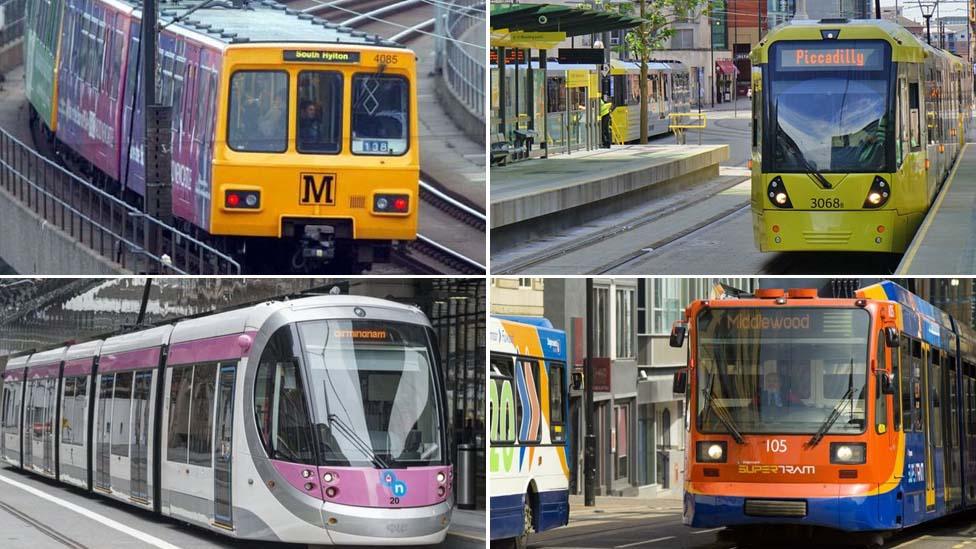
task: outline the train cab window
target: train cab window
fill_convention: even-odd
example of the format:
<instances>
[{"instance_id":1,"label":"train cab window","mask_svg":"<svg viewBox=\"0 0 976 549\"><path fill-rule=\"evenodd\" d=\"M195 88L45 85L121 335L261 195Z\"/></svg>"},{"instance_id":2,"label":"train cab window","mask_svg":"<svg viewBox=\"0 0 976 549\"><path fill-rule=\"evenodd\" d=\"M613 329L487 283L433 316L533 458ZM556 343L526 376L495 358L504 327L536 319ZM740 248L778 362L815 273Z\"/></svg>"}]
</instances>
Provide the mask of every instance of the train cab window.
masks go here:
<instances>
[{"instance_id":1,"label":"train cab window","mask_svg":"<svg viewBox=\"0 0 976 549\"><path fill-rule=\"evenodd\" d=\"M254 390L255 417L262 442L270 458L296 463L315 464L316 460L311 427L304 391L304 385L298 366L291 326L284 326L278 330L270 340L262 354L256 375Z\"/></svg>"},{"instance_id":2,"label":"train cab window","mask_svg":"<svg viewBox=\"0 0 976 549\"><path fill-rule=\"evenodd\" d=\"M288 133L288 73L281 71L239 71L234 73L231 79L228 118L227 143L232 150L242 152L284 153L287 149Z\"/></svg>"},{"instance_id":3,"label":"train cab window","mask_svg":"<svg viewBox=\"0 0 976 549\"><path fill-rule=\"evenodd\" d=\"M342 75L336 72L318 71L308 71L299 73L298 82L297 136L297 149L299 153L335 154L341 150L342 108L343 103L342 86Z\"/></svg>"},{"instance_id":4,"label":"train cab window","mask_svg":"<svg viewBox=\"0 0 976 549\"><path fill-rule=\"evenodd\" d=\"M352 152L357 154L401 155L407 151L409 144L408 138L409 118L409 87L407 79L401 76L369 74L358 74L353 78L352 93Z\"/></svg>"},{"instance_id":5,"label":"train cab window","mask_svg":"<svg viewBox=\"0 0 976 549\"><path fill-rule=\"evenodd\" d=\"M551 442L556 443L562 442L566 440L564 411L565 403L563 398L566 390L565 383L565 365L560 363L555 363L550 365L549 372L549 394L550 416L550 430Z\"/></svg>"},{"instance_id":6,"label":"train cab window","mask_svg":"<svg viewBox=\"0 0 976 549\"><path fill-rule=\"evenodd\" d=\"M492 443L504 443L511 444L515 442L518 419L515 408L516 392L513 376L514 362L511 357L500 355L491 355L491 384L489 404L492 408L488 417L494 417L497 413L497 421L491 421L490 439Z\"/></svg>"}]
</instances>

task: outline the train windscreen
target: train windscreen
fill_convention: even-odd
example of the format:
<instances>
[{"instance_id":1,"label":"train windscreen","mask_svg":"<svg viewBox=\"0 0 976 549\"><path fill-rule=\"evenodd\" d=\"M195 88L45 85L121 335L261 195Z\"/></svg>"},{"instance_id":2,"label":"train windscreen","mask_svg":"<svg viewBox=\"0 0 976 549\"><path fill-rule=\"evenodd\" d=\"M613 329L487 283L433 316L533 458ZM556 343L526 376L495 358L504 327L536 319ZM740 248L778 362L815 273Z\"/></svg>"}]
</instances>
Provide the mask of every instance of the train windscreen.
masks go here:
<instances>
[{"instance_id":1,"label":"train windscreen","mask_svg":"<svg viewBox=\"0 0 976 549\"><path fill-rule=\"evenodd\" d=\"M821 308L722 308L704 310L697 319L697 426L701 433L723 433L731 431L730 425L741 433L813 434L824 428L826 434L850 434L864 432L866 408L869 314L863 309Z\"/></svg>"},{"instance_id":2,"label":"train windscreen","mask_svg":"<svg viewBox=\"0 0 976 549\"><path fill-rule=\"evenodd\" d=\"M353 77L352 138L352 149L355 154L403 155L408 147L409 88L407 79L400 76L368 74L359 74Z\"/></svg>"},{"instance_id":3,"label":"train windscreen","mask_svg":"<svg viewBox=\"0 0 976 549\"><path fill-rule=\"evenodd\" d=\"M891 55L889 45L883 41L851 40L847 41L799 42L780 42L772 45L770 52L766 126L773 135L765 140L771 148L766 171L790 172L851 173L891 172L890 161L894 156L889 144L894 142L894 123L891 105L892 85Z\"/></svg>"},{"instance_id":4,"label":"train windscreen","mask_svg":"<svg viewBox=\"0 0 976 549\"><path fill-rule=\"evenodd\" d=\"M323 465L360 466L384 468L443 464L444 451L435 364L424 326L368 320L325 320L299 323L299 331L309 372L309 384L320 448L319 457Z\"/></svg>"}]
</instances>

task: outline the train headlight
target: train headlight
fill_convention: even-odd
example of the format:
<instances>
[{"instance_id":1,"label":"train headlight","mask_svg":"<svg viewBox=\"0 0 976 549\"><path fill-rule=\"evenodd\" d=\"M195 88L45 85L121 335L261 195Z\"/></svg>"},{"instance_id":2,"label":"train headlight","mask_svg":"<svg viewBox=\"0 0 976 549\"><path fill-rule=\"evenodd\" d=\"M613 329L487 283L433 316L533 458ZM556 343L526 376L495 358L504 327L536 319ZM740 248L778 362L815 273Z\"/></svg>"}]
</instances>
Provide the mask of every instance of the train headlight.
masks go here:
<instances>
[{"instance_id":1,"label":"train headlight","mask_svg":"<svg viewBox=\"0 0 976 549\"><path fill-rule=\"evenodd\" d=\"M829 450L830 452L830 462L833 464L861 464L866 463L866 443L835 443L830 444Z\"/></svg>"},{"instance_id":2,"label":"train headlight","mask_svg":"<svg viewBox=\"0 0 976 549\"><path fill-rule=\"evenodd\" d=\"M398 194L376 194L373 200L373 210L375 213L390 214L405 214L409 212L410 201L408 195Z\"/></svg>"},{"instance_id":3,"label":"train headlight","mask_svg":"<svg viewBox=\"0 0 976 549\"><path fill-rule=\"evenodd\" d=\"M438 472L436 476L436 479L439 484L443 484L446 480L446 475L442 472Z\"/></svg>"},{"instance_id":4,"label":"train headlight","mask_svg":"<svg viewBox=\"0 0 976 549\"><path fill-rule=\"evenodd\" d=\"M332 483L336 478L336 476L331 472L327 472L325 473L324 473L322 478L324 482L328 483Z\"/></svg>"},{"instance_id":5,"label":"train headlight","mask_svg":"<svg viewBox=\"0 0 976 549\"><path fill-rule=\"evenodd\" d=\"M697 461L705 463L723 463L727 461L727 443L724 441L701 441L697 443L696 452Z\"/></svg>"},{"instance_id":6,"label":"train headlight","mask_svg":"<svg viewBox=\"0 0 976 549\"><path fill-rule=\"evenodd\" d=\"M781 178L777 175L769 184L767 188L767 196L772 204L777 208L788 209L793 207L792 203L787 190Z\"/></svg>"},{"instance_id":7,"label":"train headlight","mask_svg":"<svg viewBox=\"0 0 976 549\"><path fill-rule=\"evenodd\" d=\"M869 190L863 205L864 208L871 209L876 209L885 205L889 200L891 191L889 183L879 176L876 176Z\"/></svg>"}]
</instances>

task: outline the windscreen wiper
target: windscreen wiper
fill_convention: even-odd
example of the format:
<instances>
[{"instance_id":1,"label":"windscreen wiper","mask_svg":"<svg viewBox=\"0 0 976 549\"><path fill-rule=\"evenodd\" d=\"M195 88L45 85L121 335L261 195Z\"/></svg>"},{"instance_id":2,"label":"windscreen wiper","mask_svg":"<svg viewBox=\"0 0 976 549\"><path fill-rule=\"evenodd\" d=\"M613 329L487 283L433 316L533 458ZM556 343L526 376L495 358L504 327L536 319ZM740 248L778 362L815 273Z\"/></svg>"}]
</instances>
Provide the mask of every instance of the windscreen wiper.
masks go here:
<instances>
[{"instance_id":1,"label":"windscreen wiper","mask_svg":"<svg viewBox=\"0 0 976 549\"><path fill-rule=\"evenodd\" d=\"M810 449L816 446L841 415L841 411L844 405L850 403L852 416L853 416L853 394L854 390L853 383L853 358L851 361L851 373L849 379L849 387L839 402L836 404L831 413L821 426L819 430L812 436L807 445Z\"/></svg>"},{"instance_id":2,"label":"windscreen wiper","mask_svg":"<svg viewBox=\"0 0 976 549\"><path fill-rule=\"evenodd\" d=\"M381 468L386 469L391 468L389 464L377 455L372 449L355 431L342 421L340 417L335 414L330 414L326 417L330 420L330 427L335 428L345 436L359 450L370 459L373 464Z\"/></svg>"},{"instance_id":3,"label":"windscreen wiper","mask_svg":"<svg viewBox=\"0 0 976 549\"><path fill-rule=\"evenodd\" d=\"M774 105L772 116L776 122L776 135L781 137L783 142L788 145L793 152L795 156L807 171L807 175L813 179L824 189L833 189L832 185L803 154L797 143L784 131L778 120L778 100Z\"/></svg>"},{"instance_id":4,"label":"windscreen wiper","mask_svg":"<svg viewBox=\"0 0 976 549\"><path fill-rule=\"evenodd\" d=\"M738 444L744 444L744 440L741 434L736 427L733 420L728 414L726 409L715 404L715 398L712 392L716 371L710 374L708 387L704 394L706 400L703 412L703 419L707 417L709 411L714 408L716 416L723 425Z\"/></svg>"}]
</instances>

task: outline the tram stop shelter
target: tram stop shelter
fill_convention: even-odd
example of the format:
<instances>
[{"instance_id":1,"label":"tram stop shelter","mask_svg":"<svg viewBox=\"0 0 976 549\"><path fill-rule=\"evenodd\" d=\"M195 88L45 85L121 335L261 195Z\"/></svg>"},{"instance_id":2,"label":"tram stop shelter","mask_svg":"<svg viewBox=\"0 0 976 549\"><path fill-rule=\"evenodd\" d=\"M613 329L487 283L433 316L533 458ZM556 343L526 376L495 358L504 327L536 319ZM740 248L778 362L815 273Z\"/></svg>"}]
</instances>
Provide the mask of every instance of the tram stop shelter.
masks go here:
<instances>
[{"instance_id":1,"label":"tram stop shelter","mask_svg":"<svg viewBox=\"0 0 976 549\"><path fill-rule=\"evenodd\" d=\"M571 134L568 124L597 126L600 93L599 76L604 65L593 65L591 70L567 70L565 76L566 89L586 89L585 96L573 101L557 93L555 98L562 103L566 116L550 117L549 92L546 81L547 53L569 38L637 27L642 23L640 19L608 12L550 4L523 4L492 4L490 18L490 40L492 63L492 82L491 159L517 160L530 157L534 143L547 155L553 132L565 136ZM532 52L538 50L538 63L532 63ZM566 150L570 150L570 138L565 137ZM571 112L572 103L579 103L577 111ZM508 71L508 65L514 65L514 70ZM535 72L542 72L537 79Z\"/></svg>"}]
</instances>

